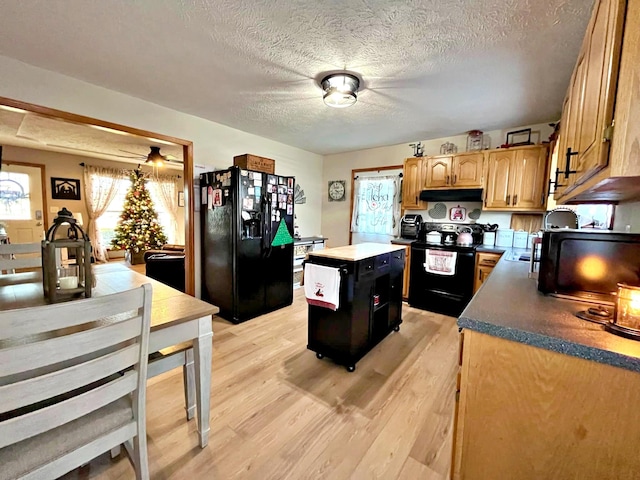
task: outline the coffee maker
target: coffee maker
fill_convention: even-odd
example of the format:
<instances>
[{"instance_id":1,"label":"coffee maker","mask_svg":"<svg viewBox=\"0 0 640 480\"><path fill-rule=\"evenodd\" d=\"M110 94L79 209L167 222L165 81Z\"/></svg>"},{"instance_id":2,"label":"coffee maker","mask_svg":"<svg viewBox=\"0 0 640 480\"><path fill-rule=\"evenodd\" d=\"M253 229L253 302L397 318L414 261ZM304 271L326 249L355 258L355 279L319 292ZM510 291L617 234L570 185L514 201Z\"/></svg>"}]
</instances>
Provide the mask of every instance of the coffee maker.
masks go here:
<instances>
[{"instance_id":1,"label":"coffee maker","mask_svg":"<svg viewBox=\"0 0 640 480\"><path fill-rule=\"evenodd\" d=\"M421 214L405 214L402 218L400 223L401 237L405 239L418 239L422 226L423 222Z\"/></svg>"}]
</instances>

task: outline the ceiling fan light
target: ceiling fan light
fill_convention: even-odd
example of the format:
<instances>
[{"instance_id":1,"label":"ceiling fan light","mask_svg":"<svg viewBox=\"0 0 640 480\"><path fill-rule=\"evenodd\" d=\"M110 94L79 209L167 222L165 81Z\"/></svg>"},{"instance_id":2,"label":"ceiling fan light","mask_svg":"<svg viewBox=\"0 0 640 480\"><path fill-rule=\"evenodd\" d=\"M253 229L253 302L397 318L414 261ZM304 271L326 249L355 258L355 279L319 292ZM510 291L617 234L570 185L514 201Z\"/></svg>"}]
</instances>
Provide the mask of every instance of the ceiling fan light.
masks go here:
<instances>
[{"instance_id":1,"label":"ceiling fan light","mask_svg":"<svg viewBox=\"0 0 640 480\"><path fill-rule=\"evenodd\" d=\"M164 162L164 157L161 155L159 147L150 147L151 150L146 159L145 164L159 167L163 166Z\"/></svg>"},{"instance_id":2,"label":"ceiling fan light","mask_svg":"<svg viewBox=\"0 0 640 480\"><path fill-rule=\"evenodd\" d=\"M325 105L335 108L345 108L356 103L357 99L357 93L359 86L359 79L353 75L345 73L327 75L321 82L321 86L325 92L323 98Z\"/></svg>"}]
</instances>

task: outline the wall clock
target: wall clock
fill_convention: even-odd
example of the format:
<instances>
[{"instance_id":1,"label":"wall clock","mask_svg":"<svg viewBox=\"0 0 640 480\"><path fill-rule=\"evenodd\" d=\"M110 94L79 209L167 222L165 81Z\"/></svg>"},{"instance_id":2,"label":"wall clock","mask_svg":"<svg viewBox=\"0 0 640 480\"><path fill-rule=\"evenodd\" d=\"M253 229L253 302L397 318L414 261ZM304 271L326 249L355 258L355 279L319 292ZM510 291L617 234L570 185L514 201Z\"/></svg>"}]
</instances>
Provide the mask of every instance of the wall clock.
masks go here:
<instances>
[{"instance_id":1,"label":"wall clock","mask_svg":"<svg viewBox=\"0 0 640 480\"><path fill-rule=\"evenodd\" d=\"M345 201L346 186L345 188L346 182L347 181L343 180L328 181L328 201Z\"/></svg>"}]
</instances>

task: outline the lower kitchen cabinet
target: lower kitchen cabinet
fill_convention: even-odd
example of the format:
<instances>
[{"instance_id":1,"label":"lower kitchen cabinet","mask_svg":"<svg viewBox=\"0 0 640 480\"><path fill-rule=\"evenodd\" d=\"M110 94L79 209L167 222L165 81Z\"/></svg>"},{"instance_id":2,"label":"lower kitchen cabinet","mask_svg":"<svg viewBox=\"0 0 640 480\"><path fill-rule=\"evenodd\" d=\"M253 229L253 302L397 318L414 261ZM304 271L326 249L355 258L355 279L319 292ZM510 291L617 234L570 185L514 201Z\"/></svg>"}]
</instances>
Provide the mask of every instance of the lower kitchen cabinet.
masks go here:
<instances>
[{"instance_id":1,"label":"lower kitchen cabinet","mask_svg":"<svg viewBox=\"0 0 640 480\"><path fill-rule=\"evenodd\" d=\"M640 471L640 457L637 452L637 440L640 429L640 416L635 414L640 401L640 373L591 360L564 354L466 329L461 343L462 361L454 420L454 442L451 478L455 480L484 480L507 479L529 480L552 479L600 480L604 479L636 480Z\"/></svg>"},{"instance_id":2,"label":"lower kitchen cabinet","mask_svg":"<svg viewBox=\"0 0 640 480\"><path fill-rule=\"evenodd\" d=\"M411 254L411 249L408 245L405 250L405 256L404 273L402 295L403 299L406 300L408 299L409 285L410 272Z\"/></svg>"},{"instance_id":3,"label":"lower kitchen cabinet","mask_svg":"<svg viewBox=\"0 0 640 480\"><path fill-rule=\"evenodd\" d=\"M478 290L492 271L502 254L501 253L479 252L476 255L474 289L474 293Z\"/></svg>"},{"instance_id":4,"label":"lower kitchen cabinet","mask_svg":"<svg viewBox=\"0 0 640 480\"><path fill-rule=\"evenodd\" d=\"M314 305L308 305L308 349L314 351L319 359L326 356L338 363L346 366L348 371L353 371L357 361L361 358L392 331L398 330L401 323L403 273L405 261L405 246L395 245L362 244L330 249L310 254L306 264L315 264L337 268L341 271L340 304L338 309L334 310ZM366 245L373 245L373 253L367 253Z\"/></svg>"}]
</instances>

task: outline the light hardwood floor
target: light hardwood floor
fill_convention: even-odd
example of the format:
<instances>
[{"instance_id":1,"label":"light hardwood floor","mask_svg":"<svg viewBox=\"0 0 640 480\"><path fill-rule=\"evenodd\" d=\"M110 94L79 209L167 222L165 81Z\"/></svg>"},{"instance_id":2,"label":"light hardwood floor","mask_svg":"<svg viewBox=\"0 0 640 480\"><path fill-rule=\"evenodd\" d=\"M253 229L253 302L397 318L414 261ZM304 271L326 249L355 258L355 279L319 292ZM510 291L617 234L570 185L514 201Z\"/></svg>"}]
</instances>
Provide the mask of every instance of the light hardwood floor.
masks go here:
<instances>
[{"instance_id":1,"label":"light hardwood floor","mask_svg":"<svg viewBox=\"0 0 640 480\"><path fill-rule=\"evenodd\" d=\"M151 479L288 479L399 479L444 480L448 475L451 457L452 426L458 341L456 319L404 306L400 332L392 333L362 359L353 374L327 359L319 360L307 348L307 308L302 289L296 289L292 306L238 325L214 317L214 335L210 443L204 450L198 447L195 420L186 422L183 407L182 372L178 369L149 381L147 397L148 447ZM64 479L131 479L134 475L129 462L123 458L111 460L106 453Z\"/></svg>"}]
</instances>

